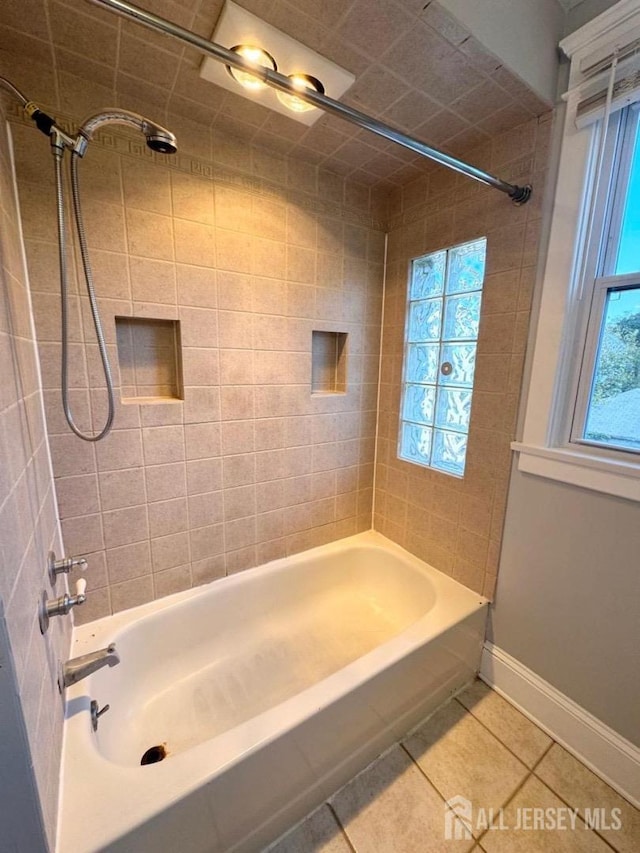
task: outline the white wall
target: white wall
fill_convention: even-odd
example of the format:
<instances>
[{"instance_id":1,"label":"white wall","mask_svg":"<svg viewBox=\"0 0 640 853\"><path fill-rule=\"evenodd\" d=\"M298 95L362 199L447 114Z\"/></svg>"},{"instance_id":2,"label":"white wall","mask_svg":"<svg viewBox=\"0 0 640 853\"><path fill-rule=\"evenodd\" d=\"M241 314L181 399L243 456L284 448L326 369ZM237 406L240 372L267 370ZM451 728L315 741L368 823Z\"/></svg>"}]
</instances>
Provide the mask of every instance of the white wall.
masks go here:
<instances>
[{"instance_id":1,"label":"white wall","mask_svg":"<svg viewBox=\"0 0 640 853\"><path fill-rule=\"evenodd\" d=\"M564 33L565 23L565 12L556 0L482 0L440 0L441 4L483 43L485 47L497 56L541 97L552 103L556 100L558 64L557 46Z\"/></svg>"},{"instance_id":2,"label":"white wall","mask_svg":"<svg viewBox=\"0 0 640 853\"><path fill-rule=\"evenodd\" d=\"M638 715L640 704L640 620L637 607L640 602L640 504L519 472L514 464L511 478L495 602L491 612L488 639L628 740L640 746ZM585 0L568 15L567 33L612 6L612 0Z\"/></svg>"},{"instance_id":3,"label":"white wall","mask_svg":"<svg viewBox=\"0 0 640 853\"><path fill-rule=\"evenodd\" d=\"M565 36L578 29L586 23L609 8L615 5L618 0L582 0L582 2L573 7L568 13L565 31Z\"/></svg>"},{"instance_id":4,"label":"white wall","mask_svg":"<svg viewBox=\"0 0 640 853\"><path fill-rule=\"evenodd\" d=\"M514 471L512 475L497 590L488 638L624 737L640 746L640 619L637 612L640 601L640 504Z\"/></svg>"}]
</instances>

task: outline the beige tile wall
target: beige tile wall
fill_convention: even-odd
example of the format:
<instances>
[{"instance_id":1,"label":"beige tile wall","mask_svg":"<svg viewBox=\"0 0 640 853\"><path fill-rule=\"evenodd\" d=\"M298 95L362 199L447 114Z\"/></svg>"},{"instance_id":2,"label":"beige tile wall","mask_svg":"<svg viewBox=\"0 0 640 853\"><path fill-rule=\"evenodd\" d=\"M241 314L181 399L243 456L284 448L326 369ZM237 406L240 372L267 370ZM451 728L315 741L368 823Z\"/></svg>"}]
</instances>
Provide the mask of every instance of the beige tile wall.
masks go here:
<instances>
[{"instance_id":1,"label":"beige tile wall","mask_svg":"<svg viewBox=\"0 0 640 853\"><path fill-rule=\"evenodd\" d=\"M511 458L510 444L515 428L541 224L541 206L545 187L551 119L549 115L519 126L469 153L468 160L518 184L532 181L536 192L528 205L517 208L506 197L439 167L394 193L390 201L390 223L384 327L374 527L436 567L475 590L492 597L497 574ZM486 269L466 469L463 480L397 459L397 444L407 286L411 258L486 235L488 240Z\"/></svg>"},{"instance_id":2,"label":"beige tile wall","mask_svg":"<svg viewBox=\"0 0 640 853\"><path fill-rule=\"evenodd\" d=\"M71 619L53 619L48 633L43 638L38 627L37 603L44 588L52 598L65 590L59 580L54 594L46 577L47 553L52 547L60 554L60 532L56 514L54 486L47 444L30 299L20 240L19 220L12 178L6 120L0 103L0 745L0 787L3 791L0 813L1 835L0 846L4 849L38 851L54 848L63 714L57 683L59 662L69 656Z\"/></svg>"},{"instance_id":3,"label":"beige tile wall","mask_svg":"<svg viewBox=\"0 0 640 853\"><path fill-rule=\"evenodd\" d=\"M60 348L53 193L48 145L31 127L15 124L20 194L43 377L47 418L66 551L89 555L89 600L78 616L85 621L370 527L382 285L384 231L369 188L305 164L176 119L181 155L168 161L151 154L136 137L105 133L80 166L87 231L110 351L116 366L114 316L155 317L180 321L184 379L184 403L118 406L114 433L95 446L73 437L62 420L59 387ZM85 302L73 275L71 399L80 426L97 429L105 415L105 393ZM311 396L311 331L316 329L349 333L346 394Z\"/></svg>"}]
</instances>

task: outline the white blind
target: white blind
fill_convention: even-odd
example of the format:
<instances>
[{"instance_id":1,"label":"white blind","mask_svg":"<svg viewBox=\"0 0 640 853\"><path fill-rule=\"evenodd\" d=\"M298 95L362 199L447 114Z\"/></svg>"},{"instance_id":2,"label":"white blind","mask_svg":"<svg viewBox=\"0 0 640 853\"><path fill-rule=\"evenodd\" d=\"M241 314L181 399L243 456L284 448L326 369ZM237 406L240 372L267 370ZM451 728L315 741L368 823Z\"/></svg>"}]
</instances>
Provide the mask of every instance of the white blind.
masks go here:
<instances>
[{"instance_id":1,"label":"white blind","mask_svg":"<svg viewBox=\"0 0 640 853\"><path fill-rule=\"evenodd\" d=\"M613 54L584 71L590 74L589 78L567 94L568 99L577 100L576 111L576 123L578 127L583 127L603 117L605 111L612 64L614 60ZM615 72L610 111L614 112L640 100L640 41L637 41L618 51L618 62Z\"/></svg>"}]
</instances>

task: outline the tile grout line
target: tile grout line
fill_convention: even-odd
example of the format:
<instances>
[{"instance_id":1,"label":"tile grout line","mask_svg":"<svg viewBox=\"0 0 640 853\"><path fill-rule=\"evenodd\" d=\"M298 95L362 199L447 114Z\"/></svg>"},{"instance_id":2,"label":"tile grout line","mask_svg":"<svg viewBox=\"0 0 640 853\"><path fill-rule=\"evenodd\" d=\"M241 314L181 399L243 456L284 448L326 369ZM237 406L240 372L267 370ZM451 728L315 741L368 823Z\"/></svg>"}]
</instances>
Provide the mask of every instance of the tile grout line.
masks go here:
<instances>
[{"instance_id":1,"label":"tile grout line","mask_svg":"<svg viewBox=\"0 0 640 853\"><path fill-rule=\"evenodd\" d=\"M429 778L424 770L411 754L403 743L398 744L409 758L413 765L415 765L420 773L427 782L436 792L438 796L442 799L445 809L453 814L457 817L456 813L449 807L448 802L436 784ZM473 845L470 849L471 852L475 846L479 846L480 840L488 830L484 830L477 839L471 832L471 838ZM527 774L511 796L507 800L504 805L506 805L515 794L524 784L531 774Z\"/></svg>"},{"instance_id":2,"label":"tile grout line","mask_svg":"<svg viewBox=\"0 0 640 853\"><path fill-rule=\"evenodd\" d=\"M551 742L545 750L538 760L536 760L530 769L530 774L535 774L535 769L539 766L549 753L553 747L557 742L551 738Z\"/></svg>"},{"instance_id":3,"label":"tile grout line","mask_svg":"<svg viewBox=\"0 0 640 853\"><path fill-rule=\"evenodd\" d=\"M548 735L546 736L550 738L551 742L545 749L541 757L537 759L531 767L524 762L522 758L515 753L507 744L478 717L455 696L454 700L469 714L513 756L530 772L531 772L545 756L555 741ZM537 729L544 734L541 729L529 720L526 720ZM517 711L516 708L507 702L511 708Z\"/></svg>"},{"instance_id":4,"label":"tile grout line","mask_svg":"<svg viewBox=\"0 0 640 853\"><path fill-rule=\"evenodd\" d=\"M554 741L544 755L531 771L532 776L551 791L556 797L570 809L575 811L580 817L586 829L586 822L580 808L571 805L565 797L558 792L547 782L538 775L535 771L554 745L557 745L564 749L558 742ZM589 830L599 837L609 848L617 853L619 853L619 848L616 847L596 829L589 827Z\"/></svg>"},{"instance_id":5,"label":"tile grout line","mask_svg":"<svg viewBox=\"0 0 640 853\"><path fill-rule=\"evenodd\" d=\"M454 698L467 714L469 714L512 755L526 768L527 773L512 793L499 808L504 809L513 799L533 774L533 771L544 758L556 742L552 740L544 752L536 762L532 768L528 768L505 744L467 709L458 701L457 696L452 698ZM404 742L400 742L399 746L406 753L410 760L418 769L421 774L442 799L444 804L448 808L446 799L438 787L429 777L421 766L409 751ZM477 845L485 834L490 830L486 829L476 838L473 839Z\"/></svg>"},{"instance_id":6,"label":"tile grout line","mask_svg":"<svg viewBox=\"0 0 640 853\"><path fill-rule=\"evenodd\" d=\"M329 810L336 822L338 827L348 846L352 853L357 853L355 846L352 843L349 837L347 830L342 823L339 818L339 817L332 804L328 799L325 804Z\"/></svg>"},{"instance_id":7,"label":"tile grout line","mask_svg":"<svg viewBox=\"0 0 640 853\"><path fill-rule=\"evenodd\" d=\"M510 795L500 809L506 808L509 804L522 789L529 780L534 774L534 769L541 763L553 746L555 742L553 739L540 757L534 764L532 768L528 768L528 772L526 776L516 788L514 792ZM478 844L481 840L491 830L488 828L482 832L478 838Z\"/></svg>"},{"instance_id":8,"label":"tile grout line","mask_svg":"<svg viewBox=\"0 0 640 853\"><path fill-rule=\"evenodd\" d=\"M547 735L551 741L540 757L534 763L529 770L527 778L533 776L546 787L568 807L574 809L567 800L548 783L539 776L536 771L540 765L555 745L562 746L556 740ZM472 709L467 709L459 699L457 695L454 699L479 723L491 734L515 757L524 764L520 758L502 741L498 735L493 732L474 714ZM600 837L613 850L617 853L618 849L595 829L590 830ZM530 723L542 732L542 730L536 724L529 720ZM519 710L505 699L505 700L515 711ZM581 812L577 810L583 820Z\"/></svg>"},{"instance_id":9,"label":"tile grout line","mask_svg":"<svg viewBox=\"0 0 640 853\"><path fill-rule=\"evenodd\" d=\"M443 802L445 809L450 809L444 796L438 787L427 775L425 771L409 751L404 742L400 742L398 745L408 757L411 763L417 768L421 775L426 781L436 792Z\"/></svg>"}]
</instances>

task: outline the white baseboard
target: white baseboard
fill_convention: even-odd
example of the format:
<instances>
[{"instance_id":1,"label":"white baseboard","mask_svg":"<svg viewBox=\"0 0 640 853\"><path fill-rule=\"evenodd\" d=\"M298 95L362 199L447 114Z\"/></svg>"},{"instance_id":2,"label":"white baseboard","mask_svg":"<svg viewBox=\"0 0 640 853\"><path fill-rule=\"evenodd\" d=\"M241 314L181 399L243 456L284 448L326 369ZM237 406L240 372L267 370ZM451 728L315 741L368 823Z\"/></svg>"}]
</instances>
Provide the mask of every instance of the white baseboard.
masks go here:
<instances>
[{"instance_id":1,"label":"white baseboard","mask_svg":"<svg viewBox=\"0 0 640 853\"><path fill-rule=\"evenodd\" d=\"M640 750L507 653L486 641L483 652L479 677L488 684L635 806L640 808Z\"/></svg>"}]
</instances>

